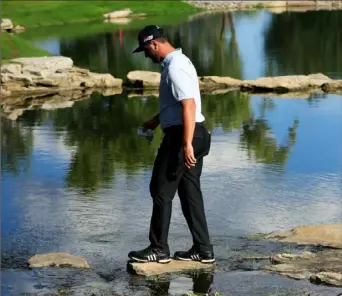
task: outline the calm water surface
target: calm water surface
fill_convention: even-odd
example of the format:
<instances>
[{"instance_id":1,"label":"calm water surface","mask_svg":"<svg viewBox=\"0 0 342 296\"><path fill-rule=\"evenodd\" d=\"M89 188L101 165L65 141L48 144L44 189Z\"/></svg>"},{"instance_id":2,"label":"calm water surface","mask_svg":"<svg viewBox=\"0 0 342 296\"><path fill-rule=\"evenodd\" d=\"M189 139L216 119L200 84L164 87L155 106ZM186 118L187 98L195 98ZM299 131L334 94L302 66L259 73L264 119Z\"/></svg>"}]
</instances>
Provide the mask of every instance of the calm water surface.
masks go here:
<instances>
[{"instance_id":1,"label":"calm water surface","mask_svg":"<svg viewBox=\"0 0 342 296\"><path fill-rule=\"evenodd\" d=\"M19 295L23 293L44 293L63 290L69 295L182 295L191 290L204 293L210 290L233 295L266 295L284 290L294 290L319 295L337 295L342 289L311 285L308 281L296 281L259 272L260 263L238 260L242 256L280 251L283 245L248 238L249 235L285 229L304 224L341 222L342 213L341 196L342 101L339 94L313 94L304 99L269 97L232 92L218 95L203 95L203 111L213 135L212 151L205 160L202 181L207 217L217 259L217 270L215 274L206 273L167 276L149 280L129 275L126 271L127 253L133 249L145 247L148 243L148 230L152 204L148 189L153 161L163 133L158 129L152 142L136 136L136 128L158 110L158 99L152 96L132 97L125 93L105 97L95 93L87 100L77 102L70 108L27 111L14 122L2 117L2 225L1 232L2 254L2 295ZM253 79L261 76L276 75L322 73L331 77L342 79L342 39L334 28L341 23L342 12L316 12L273 14L263 11L211 15L197 18L168 27L171 40L193 60L200 75L227 75L242 79ZM124 78L128 71L140 69L159 71L158 66L137 55L132 57L131 52L136 45L137 30L124 30L120 41L117 31L65 38L45 35L33 38L34 42L56 54L70 56L77 65ZM92 271L79 271L47 269L27 270L25 264L28 258L35 253L62 251L85 257L92 267ZM172 251L191 246L191 239L176 195L170 231L170 246Z\"/></svg>"}]
</instances>

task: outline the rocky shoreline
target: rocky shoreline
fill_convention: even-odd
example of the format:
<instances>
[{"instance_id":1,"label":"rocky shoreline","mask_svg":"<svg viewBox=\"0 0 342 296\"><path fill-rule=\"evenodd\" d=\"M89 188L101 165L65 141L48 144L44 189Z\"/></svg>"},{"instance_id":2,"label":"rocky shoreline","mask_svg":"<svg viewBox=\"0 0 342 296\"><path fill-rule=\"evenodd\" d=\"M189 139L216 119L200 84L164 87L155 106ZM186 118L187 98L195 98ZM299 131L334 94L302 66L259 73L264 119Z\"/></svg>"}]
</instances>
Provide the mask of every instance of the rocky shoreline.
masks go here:
<instances>
[{"instance_id":1,"label":"rocky shoreline","mask_svg":"<svg viewBox=\"0 0 342 296\"><path fill-rule=\"evenodd\" d=\"M9 119L16 120L23 112L34 108L53 109L71 107L75 101L88 99L95 91L105 96L124 93L129 97L153 96L158 97L158 91L161 73L148 71L132 71L128 73L125 79L116 78L107 73L96 73L74 66L73 61L67 57L51 57L25 58L13 59L1 66L1 85L0 92L3 115ZM265 96L291 98L309 98L312 93L329 93L342 94L342 80L334 80L322 74L318 73L309 75L294 75L274 77L262 77L255 80L241 80L230 77L208 76L199 76L199 84L202 93L215 95L237 90L243 92Z\"/></svg>"},{"instance_id":2,"label":"rocky shoreline","mask_svg":"<svg viewBox=\"0 0 342 296\"><path fill-rule=\"evenodd\" d=\"M107 73L96 73L74 66L73 62L70 58L61 56L53 56L51 57L25 58L16 58L1 66L1 87L0 92L3 99L9 97L16 97L24 95L45 95L54 94L62 91L98 89L122 89L123 87L131 89L149 90L158 89L160 80L160 73L148 71L132 71L128 73L124 81ZM214 92L219 93L234 89L254 93L275 93L282 94L294 92L318 91L319 92L340 92L342 89L342 80L334 80L320 73L308 75L293 75L273 77L262 77L255 80L241 80L230 77L210 76L199 76L199 83L200 89L204 92Z\"/></svg>"},{"instance_id":3,"label":"rocky shoreline","mask_svg":"<svg viewBox=\"0 0 342 296\"><path fill-rule=\"evenodd\" d=\"M186 1L186 2L196 7L207 10L240 10L247 9L268 8L272 9L281 8L287 9L298 8L314 8L337 9L342 9L342 1L319 1L315 0L303 1L297 1L293 0L287 1L228 1L219 1L197 0L195 1L191 0Z\"/></svg>"}]
</instances>

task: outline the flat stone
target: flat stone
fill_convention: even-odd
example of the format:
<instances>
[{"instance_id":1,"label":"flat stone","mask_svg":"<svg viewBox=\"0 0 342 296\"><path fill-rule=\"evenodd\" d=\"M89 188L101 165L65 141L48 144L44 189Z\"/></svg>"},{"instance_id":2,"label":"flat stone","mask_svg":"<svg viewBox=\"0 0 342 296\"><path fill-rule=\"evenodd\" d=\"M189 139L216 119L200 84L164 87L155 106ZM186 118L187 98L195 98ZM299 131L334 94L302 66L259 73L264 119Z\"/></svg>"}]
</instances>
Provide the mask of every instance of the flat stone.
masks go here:
<instances>
[{"instance_id":1,"label":"flat stone","mask_svg":"<svg viewBox=\"0 0 342 296\"><path fill-rule=\"evenodd\" d=\"M199 84L201 89L220 88L230 88L239 87L242 83L242 81L240 80L229 77L209 76L201 76L203 77L199 77Z\"/></svg>"},{"instance_id":2,"label":"flat stone","mask_svg":"<svg viewBox=\"0 0 342 296\"><path fill-rule=\"evenodd\" d=\"M68 253L65 253L61 252L59 253L55 253L39 254L35 255L28 260L28 263L29 267L33 268L38 267L68 267L81 268L85 268L89 269L90 267L87 261L83 258L78 256L74 256Z\"/></svg>"},{"instance_id":3,"label":"flat stone","mask_svg":"<svg viewBox=\"0 0 342 296\"><path fill-rule=\"evenodd\" d=\"M171 262L167 264L162 264L153 262L149 263L128 262L127 265L128 270L133 273L138 275L149 276L157 275L167 273L172 273L192 270L207 269L215 269L215 264L204 264L199 262L189 261L171 260Z\"/></svg>"},{"instance_id":4,"label":"flat stone","mask_svg":"<svg viewBox=\"0 0 342 296\"><path fill-rule=\"evenodd\" d=\"M270 257L271 262L275 264L278 264L296 260L303 259L310 259L315 257L316 256L314 253L310 252L305 252L301 254L289 254L285 253L281 254L277 254L273 256Z\"/></svg>"},{"instance_id":5,"label":"flat stone","mask_svg":"<svg viewBox=\"0 0 342 296\"><path fill-rule=\"evenodd\" d=\"M297 95L304 96L310 95L311 91L322 91L323 86L328 87L330 85L334 91L342 89L342 85L339 84L333 85L334 80L320 73L317 73L306 76L307 75L294 75L271 77L261 77L255 80L241 80L230 77L208 76L202 76L198 77L199 86L201 90L208 92L218 91L216 90L239 89L242 91L264 93L270 92L278 94L282 94L295 92ZM127 74L125 84L126 86L134 88L151 88L158 89L160 82L160 72L144 71L132 71Z\"/></svg>"},{"instance_id":6,"label":"flat stone","mask_svg":"<svg viewBox=\"0 0 342 296\"><path fill-rule=\"evenodd\" d=\"M342 248L342 223L338 223L336 224L310 225L297 227L291 229L287 231L281 232L274 232L267 235L266 236L267 239L276 239L282 242L289 242L306 245L316 245L332 247L338 248Z\"/></svg>"}]
</instances>

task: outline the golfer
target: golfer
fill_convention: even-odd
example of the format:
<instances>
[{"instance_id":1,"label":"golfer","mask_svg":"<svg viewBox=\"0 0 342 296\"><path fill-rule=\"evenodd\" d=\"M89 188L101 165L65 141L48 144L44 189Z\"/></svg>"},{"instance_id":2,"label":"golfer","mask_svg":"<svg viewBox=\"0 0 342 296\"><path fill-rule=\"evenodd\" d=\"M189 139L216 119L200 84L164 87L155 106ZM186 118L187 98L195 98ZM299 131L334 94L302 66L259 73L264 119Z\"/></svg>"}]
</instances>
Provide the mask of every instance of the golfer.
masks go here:
<instances>
[{"instance_id":1,"label":"golfer","mask_svg":"<svg viewBox=\"0 0 342 296\"><path fill-rule=\"evenodd\" d=\"M215 262L214 254L208 231L200 183L200 179L203 163L203 157L209 153L211 141L211 136L204 124L205 119L201 112L201 100L197 72L189 58L183 54L180 48L176 49L169 43L163 29L154 25L149 25L141 30L138 36L139 47L132 52L142 52L154 62L161 64L161 76L159 92L159 114L144 123L144 129L155 129L159 124L165 134L155 160L150 185L150 193L153 200L153 206L149 236L150 244L147 248L137 251L131 251L128 255L131 259L140 262L152 262L167 263L171 261L168 237L172 206L172 201L178 189L182 210L193 239L193 244L189 251L178 251L174 253L174 259L199 261L203 263L211 263Z\"/></svg>"}]
</instances>

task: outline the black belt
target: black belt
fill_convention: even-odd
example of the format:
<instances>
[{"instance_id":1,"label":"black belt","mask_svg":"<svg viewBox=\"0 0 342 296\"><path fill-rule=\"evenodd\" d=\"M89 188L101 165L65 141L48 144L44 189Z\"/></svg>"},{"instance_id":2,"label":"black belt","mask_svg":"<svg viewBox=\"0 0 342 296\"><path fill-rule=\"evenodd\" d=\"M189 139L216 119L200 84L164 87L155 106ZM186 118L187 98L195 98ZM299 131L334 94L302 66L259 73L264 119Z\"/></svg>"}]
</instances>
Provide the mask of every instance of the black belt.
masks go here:
<instances>
[{"instance_id":1,"label":"black belt","mask_svg":"<svg viewBox=\"0 0 342 296\"><path fill-rule=\"evenodd\" d=\"M174 130L179 130L184 128L183 125L183 124L179 125L175 125L169 126L163 129L163 132L166 133L167 133ZM200 127L204 126L204 122L197 122L196 121L195 126Z\"/></svg>"}]
</instances>

